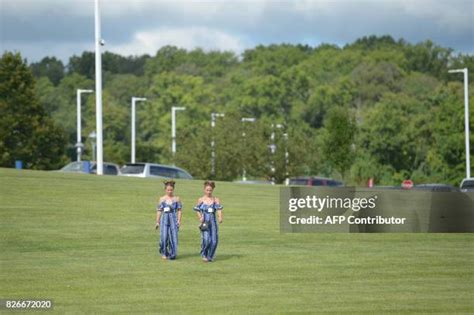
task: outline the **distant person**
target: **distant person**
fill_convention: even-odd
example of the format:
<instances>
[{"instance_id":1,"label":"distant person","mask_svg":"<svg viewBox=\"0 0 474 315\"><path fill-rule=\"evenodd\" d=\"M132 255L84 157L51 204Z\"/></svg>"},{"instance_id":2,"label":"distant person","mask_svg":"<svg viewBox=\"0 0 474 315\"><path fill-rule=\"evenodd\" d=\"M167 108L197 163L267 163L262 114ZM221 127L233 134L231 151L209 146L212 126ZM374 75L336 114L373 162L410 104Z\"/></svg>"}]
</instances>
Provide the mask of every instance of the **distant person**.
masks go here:
<instances>
[{"instance_id":1,"label":"distant person","mask_svg":"<svg viewBox=\"0 0 474 315\"><path fill-rule=\"evenodd\" d=\"M215 255L218 243L218 226L217 222L222 223L223 219L222 214L223 205L222 207L220 200L212 195L216 184L212 181L206 181L204 184L204 196L198 199L197 204L194 208L200 221L201 239L201 257L204 262L212 262Z\"/></svg>"},{"instance_id":2,"label":"distant person","mask_svg":"<svg viewBox=\"0 0 474 315\"><path fill-rule=\"evenodd\" d=\"M160 198L157 207L156 224L155 229L160 229L160 236L159 251L162 256L162 259L170 259L172 260L176 258L178 250L178 230L181 223L182 209L182 205L179 197L174 195L175 182L172 180L168 180L164 182L165 190L165 195Z\"/></svg>"}]
</instances>

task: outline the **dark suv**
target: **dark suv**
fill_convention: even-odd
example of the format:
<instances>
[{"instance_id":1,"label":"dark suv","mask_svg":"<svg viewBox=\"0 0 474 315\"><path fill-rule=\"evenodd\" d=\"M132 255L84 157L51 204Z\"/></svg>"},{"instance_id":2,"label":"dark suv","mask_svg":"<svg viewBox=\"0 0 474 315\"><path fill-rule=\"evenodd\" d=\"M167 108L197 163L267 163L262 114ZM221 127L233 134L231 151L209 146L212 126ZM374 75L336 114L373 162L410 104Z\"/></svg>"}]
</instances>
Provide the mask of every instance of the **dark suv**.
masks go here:
<instances>
[{"instance_id":1,"label":"dark suv","mask_svg":"<svg viewBox=\"0 0 474 315\"><path fill-rule=\"evenodd\" d=\"M293 185L314 186L326 186L337 187L344 186L343 182L328 178L320 177L308 176L304 176L306 177L302 177L290 178L289 185Z\"/></svg>"}]
</instances>

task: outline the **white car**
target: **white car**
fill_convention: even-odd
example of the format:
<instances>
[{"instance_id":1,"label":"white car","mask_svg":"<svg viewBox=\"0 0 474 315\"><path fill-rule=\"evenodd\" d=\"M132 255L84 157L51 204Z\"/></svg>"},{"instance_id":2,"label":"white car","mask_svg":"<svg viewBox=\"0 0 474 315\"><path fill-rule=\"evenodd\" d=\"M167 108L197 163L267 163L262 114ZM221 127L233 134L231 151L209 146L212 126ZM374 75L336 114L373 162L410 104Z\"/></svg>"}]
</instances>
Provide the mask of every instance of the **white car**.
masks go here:
<instances>
[{"instance_id":1,"label":"white car","mask_svg":"<svg viewBox=\"0 0 474 315\"><path fill-rule=\"evenodd\" d=\"M189 173L182 169L174 166L170 166L158 164L148 163L127 163L121 168L121 172L118 176L143 177L150 177L167 178L190 179L194 179Z\"/></svg>"},{"instance_id":2,"label":"white car","mask_svg":"<svg viewBox=\"0 0 474 315\"><path fill-rule=\"evenodd\" d=\"M461 191L464 192L474 192L474 178L464 178L461 183L460 186Z\"/></svg>"}]
</instances>

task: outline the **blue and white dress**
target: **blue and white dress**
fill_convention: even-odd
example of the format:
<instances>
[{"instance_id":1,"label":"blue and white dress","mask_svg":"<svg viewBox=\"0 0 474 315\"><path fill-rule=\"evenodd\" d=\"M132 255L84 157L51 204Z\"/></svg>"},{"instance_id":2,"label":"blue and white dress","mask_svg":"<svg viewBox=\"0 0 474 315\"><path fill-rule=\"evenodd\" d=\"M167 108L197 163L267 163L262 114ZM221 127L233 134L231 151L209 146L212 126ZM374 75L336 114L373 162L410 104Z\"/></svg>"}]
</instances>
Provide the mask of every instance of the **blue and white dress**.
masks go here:
<instances>
[{"instance_id":1,"label":"blue and white dress","mask_svg":"<svg viewBox=\"0 0 474 315\"><path fill-rule=\"evenodd\" d=\"M178 222L177 211L182 209L182 203L173 198L173 202L170 204L165 201L161 201L157 206L157 210L162 212L160 219L160 232L159 253L164 256L170 259L175 259L177 255L178 247L178 229L179 231Z\"/></svg>"},{"instance_id":2,"label":"blue and white dress","mask_svg":"<svg viewBox=\"0 0 474 315\"><path fill-rule=\"evenodd\" d=\"M208 222L209 226L208 231L201 231L201 256L209 261L213 260L215 255L218 243L218 226L216 218L216 210L222 210L223 206L217 203L214 198L213 203L209 205L202 202L195 206L193 210L200 212L203 217L205 222Z\"/></svg>"}]
</instances>

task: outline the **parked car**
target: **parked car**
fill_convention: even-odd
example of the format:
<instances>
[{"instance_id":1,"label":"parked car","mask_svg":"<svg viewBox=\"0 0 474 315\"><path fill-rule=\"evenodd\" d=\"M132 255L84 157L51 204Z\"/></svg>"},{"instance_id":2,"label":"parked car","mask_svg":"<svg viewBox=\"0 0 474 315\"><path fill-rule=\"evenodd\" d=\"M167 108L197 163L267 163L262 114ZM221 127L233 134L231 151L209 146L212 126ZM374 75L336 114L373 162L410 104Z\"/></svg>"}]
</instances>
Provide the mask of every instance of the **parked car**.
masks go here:
<instances>
[{"instance_id":1,"label":"parked car","mask_svg":"<svg viewBox=\"0 0 474 315\"><path fill-rule=\"evenodd\" d=\"M428 184L423 184L415 185L412 189L419 190L424 190L438 192L452 192L459 191L459 189L458 188L448 184L430 183Z\"/></svg>"},{"instance_id":2,"label":"parked car","mask_svg":"<svg viewBox=\"0 0 474 315\"><path fill-rule=\"evenodd\" d=\"M306 176L302 177L290 178L289 185L294 185L313 186L326 186L337 187L344 186L343 182L328 178L311 176Z\"/></svg>"},{"instance_id":3,"label":"parked car","mask_svg":"<svg viewBox=\"0 0 474 315\"><path fill-rule=\"evenodd\" d=\"M380 190L398 190L402 189L401 186L393 186L379 185L375 185L372 187L368 187L369 189Z\"/></svg>"},{"instance_id":4,"label":"parked car","mask_svg":"<svg viewBox=\"0 0 474 315\"><path fill-rule=\"evenodd\" d=\"M85 173L97 174L97 166L96 162L84 161L75 161L77 162L72 162L68 164L59 170L59 172ZM107 162L103 162L103 171L104 175L119 175L120 171L119 166L116 164Z\"/></svg>"},{"instance_id":5,"label":"parked car","mask_svg":"<svg viewBox=\"0 0 474 315\"><path fill-rule=\"evenodd\" d=\"M461 183L460 186L461 191L464 192L474 192L474 178L464 178Z\"/></svg>"},{"instance_id":6,"label":"parked car","mask_svg":"<svg viewBox=\"0 0 474 315\"><path fill-rule=\"evenodd\" d=\"M272 184L272 182L267 180L247 180L245 181L241 180L237 180L239 181L234 181L234 183L243 184Z\"/></svg>"},{"instance_id":7,"label":"parked car","mask_svg":"<svg viewBox=\"0 0 474 315\"><path fill-rule=\"evenodd\" d=\"M127 163L122 167L120 176L141 177L152 177L167 178L190 179L194 178L186 171L178 167L158 164L148 163Z\"/></svg>"}]
</instances>

